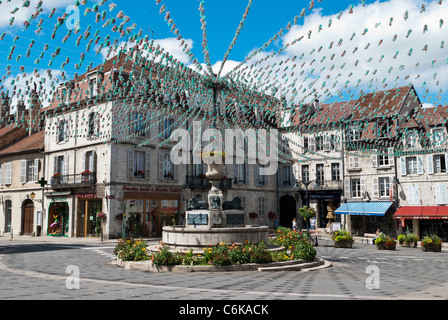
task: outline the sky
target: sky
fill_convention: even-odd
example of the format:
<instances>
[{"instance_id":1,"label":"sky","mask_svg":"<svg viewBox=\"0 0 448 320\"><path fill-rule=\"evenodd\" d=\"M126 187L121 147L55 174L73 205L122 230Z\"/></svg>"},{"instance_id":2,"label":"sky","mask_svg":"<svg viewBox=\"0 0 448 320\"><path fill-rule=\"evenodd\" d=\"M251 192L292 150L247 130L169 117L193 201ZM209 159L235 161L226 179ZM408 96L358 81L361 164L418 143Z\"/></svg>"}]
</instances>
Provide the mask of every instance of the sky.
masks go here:
<instances>
[{"instance_id":1,"label":"sky","mask_svg":"<svg viewBox=\"0 0 448 320\"><path fill-rule=\"evenodd\" d=\"M42 14L30 22L29 28L25 30L23 22L29 19L38 4L38 0L30 0L30 7L23 7L24 0L13 0L0 3L0 33L4 34L0 44L0 65L1 89L13 92L19 97L29 89L29 84L39 78L41 89L50 97L56 84L86 71L88 65L96 66L107 58L107 50L98 46L108 34L113 43L118 34L111 31L111 26L103 26L106 20L117 15L121 10L128 21L126 27L135 24L135 32L141 31L163 47L181 62L193 68L192 61L179 44L183 40L201 65L207 71L207 55L214 73L219 73L224 56L229 53L221 74L254 89L286 97L290 105L308 102L315 97L328 102L355 99L363 92L369 92L413 84L424 106L447 104L447 97L444 91L448 84L448 41L445 45L448 23L448 1L397 0L379 1L344 1L255 0L251 1L239 0L220 1L216 0L143 0L89 1L76 12L71 6L76 0L42 0ZM74 41L89 28L91 40L97 31L100 40L86 51L87 38L78 45ZM95 13L84 10L99 5L99 13L104 13L106 19L95 22ZM52 38L58 17L66 12L70 15ZM72 32L65 42L64 38L75 26L74 21L79 21L80 33ZM204 29L207 36L207 47L202 46ZM128 37L118 37L118 43L127 43ZM53 17L48 17L53 8L57 9ZM230 52L229 47L237 34L237 38ZM116 18L118 25L124 18ZM249 4L248 14L242 19ZM59 49L59 55L50 58ZM10 27L11 17L16 18ZM178 29L177 35L170 31ZM239 30L240 22L244 22Z\"/></svg>"}]
</instances>

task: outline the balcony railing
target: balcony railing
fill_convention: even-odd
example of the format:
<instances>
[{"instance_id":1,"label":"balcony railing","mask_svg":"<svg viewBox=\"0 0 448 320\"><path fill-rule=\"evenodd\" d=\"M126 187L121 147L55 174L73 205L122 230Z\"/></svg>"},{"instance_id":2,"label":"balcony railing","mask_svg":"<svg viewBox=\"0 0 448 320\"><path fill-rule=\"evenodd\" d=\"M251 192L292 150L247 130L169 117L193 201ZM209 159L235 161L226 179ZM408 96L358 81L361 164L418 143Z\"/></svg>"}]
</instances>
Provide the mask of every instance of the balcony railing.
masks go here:
<instances>
[{"instance_id":1,"label":"balcony railing","mask_svg":"<svg viewBox=\"0 0 448 320\"><path fill-rule=\"evenodd\" d=\"M342 189L342 181L340 180L315 180L317 181L310 184L309 183L308 189L309 191L314 190L335 190ZM295 186L298 187L300 191L301 190L306 190L305 184L299 183Z\"/></svg>"},{"instance_id":2,"label":"balcony railing","mask_svg":"<svg viewBox=\"0 0 448 320\"><path fill-rule=\"evenodd\" d=\"M95 186L96 182L96 172L90 172L88 173L77 174L71 175L56 175L52 177L50 182L53 189L77 188L87 187L91 187Z\"/></svg>"}]
</instances>

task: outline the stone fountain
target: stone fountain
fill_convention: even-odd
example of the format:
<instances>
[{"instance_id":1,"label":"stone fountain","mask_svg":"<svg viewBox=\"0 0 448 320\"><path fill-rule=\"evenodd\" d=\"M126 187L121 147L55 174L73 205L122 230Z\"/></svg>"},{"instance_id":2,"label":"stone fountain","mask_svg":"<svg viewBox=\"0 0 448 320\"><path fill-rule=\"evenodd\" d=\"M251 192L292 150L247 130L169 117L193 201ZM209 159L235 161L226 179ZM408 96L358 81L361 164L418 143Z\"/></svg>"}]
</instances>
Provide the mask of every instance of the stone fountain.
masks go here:
<instances>
[{"instance_id":1,"label":"stone fountain","mask_svg":"<svg viewBox=\"0 0 448 320\"><path fill-rule=\"evenodd\" d=\"M206 176L210 181L212 186L209 192L207 201L202 202L195 198L190 199L186 209L186 221L184 226L167 226L163 228L162 238L162 242L172 249L180 252L185 251L194 250L202 252L202 249L211 245L216 245L222 242L228 244L249 242L255 244L268 241L268 226L261 227L246 225L247 218L247 214L241 204L241 199L237 197L231 200L224 201L222 192L219 188L219 184L224 176L223 169L225 156L220 152L216 153L212 151L207 157L202 156L207 166L207 171ZM219 116L219 110L216 104L218 91L229 90L229 86L221 81L215 80L206 80L203 85L212 91L213 95L214 122L213 126L216 128L217 120Z\"/></svg>"}]
</instances>

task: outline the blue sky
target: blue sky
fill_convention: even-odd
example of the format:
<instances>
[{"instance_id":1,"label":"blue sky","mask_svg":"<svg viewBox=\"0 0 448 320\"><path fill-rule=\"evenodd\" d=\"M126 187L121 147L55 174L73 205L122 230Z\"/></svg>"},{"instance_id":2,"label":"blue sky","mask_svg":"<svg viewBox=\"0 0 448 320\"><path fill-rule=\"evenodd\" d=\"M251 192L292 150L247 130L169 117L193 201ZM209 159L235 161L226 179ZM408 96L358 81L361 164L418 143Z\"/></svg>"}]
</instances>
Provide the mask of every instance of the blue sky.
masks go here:
<instances>
[{"instance_id":1,"label":"blue sky","mask_svg":"<svg viewBox=\"0 0 448 320\"><path fill-rule=\"evenodd\" d=\"M406 85L413 83L423 103L431 104L448 103L444 90L448 85L448 43L444 44L447 32L448 22L442 19L448 17L448 4L439 0L335 1L326 0L314 1L314 8L309 9L311 1L283 0L253 0L243 28L226 64L226 73L242 62L250 53L259 48L296 17L305 9L305 17L297 19L297 24L286 31L269 46L254 58L243 64L239 75L231 74L236 81L249 81L252 86L264 90L275 85L293 103L300 103L318 96L323 101L356 99L362 90L368 92ZM90 1L80 9L78 16L81 29L79 34L72 33L66 42L61 41L71 30L66 24L58 28L55 39L50 39L58 18L66 11L75 0L44 0L43 13L25 31L23 25L33 12L38 0L32 0L29 8L22 8L22 0L0 3L0 33L6 33L0 44L0 66L3 90L27 92L27 81L36 81L30 76L36 71L46 81L42 86L49 96L63 73L70 79L76 73L82 74L90 63L95 66L103 62L106 56L105 49L95 52L108 34L112 43L118 34L110 31L111 27L103 27L104 21L95 22L95 13L85 14L85 9L101 2L101 0ZM131 20L124 27L136 24L135 32L141 29L187 66L190 62L164 19L167 11L183 37L189 44L196 59L204 63L199 5L199 0L162 0L159 5L153 0L108 0L98 11L106 13L106 20L117 15L120 10ZM244 0L204 0L204 8L208 45L211 63L216 72L234 36L248 3ZM93 43L87 53L86 45L97 30L99 38L98 44ZM90 26L90 37L77 45L76 40ZM50 66L51 56L59 48L60 53ZM74 64L79 64L81 54L85 54L85 60L77 70ZM37 34L38 22L43 17L42 31ZM248 73L250 67L258 64L256 72ZM52 8L57 8L54 17L48 18ZM164 14L158 14L162 5L167 6ZM54 78L50 80L46 73L49 68ZM114 2L117 6L111 11L108 6ZM9 19L14 16L16 20L9 26ZM7 59L14 45L11 61ZM127 38L121 37L118 42L125 42ZM117 19L116 26L123 20ZM17 12L11 13L17 7Z\"/></svg>"}]
</instances>

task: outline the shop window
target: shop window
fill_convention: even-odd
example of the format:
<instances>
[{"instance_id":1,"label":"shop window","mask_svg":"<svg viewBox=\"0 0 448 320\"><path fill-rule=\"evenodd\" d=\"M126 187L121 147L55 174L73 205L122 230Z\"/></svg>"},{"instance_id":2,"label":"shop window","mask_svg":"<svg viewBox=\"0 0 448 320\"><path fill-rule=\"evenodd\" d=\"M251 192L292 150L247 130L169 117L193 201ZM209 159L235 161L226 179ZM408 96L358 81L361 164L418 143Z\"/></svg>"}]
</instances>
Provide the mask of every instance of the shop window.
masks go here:
<instances>
[{"instance_id":1,"label":"shop window","mask_svg":"<svg viewBox=\"0 0 448 320\"><path fill-rule=\"evenodd\" d=\"M5 233L10 233L11 231L11 227L12 209L12 201L10 200L6 200L4 210L5 208Z\"/></svg>"}]
</instances>

